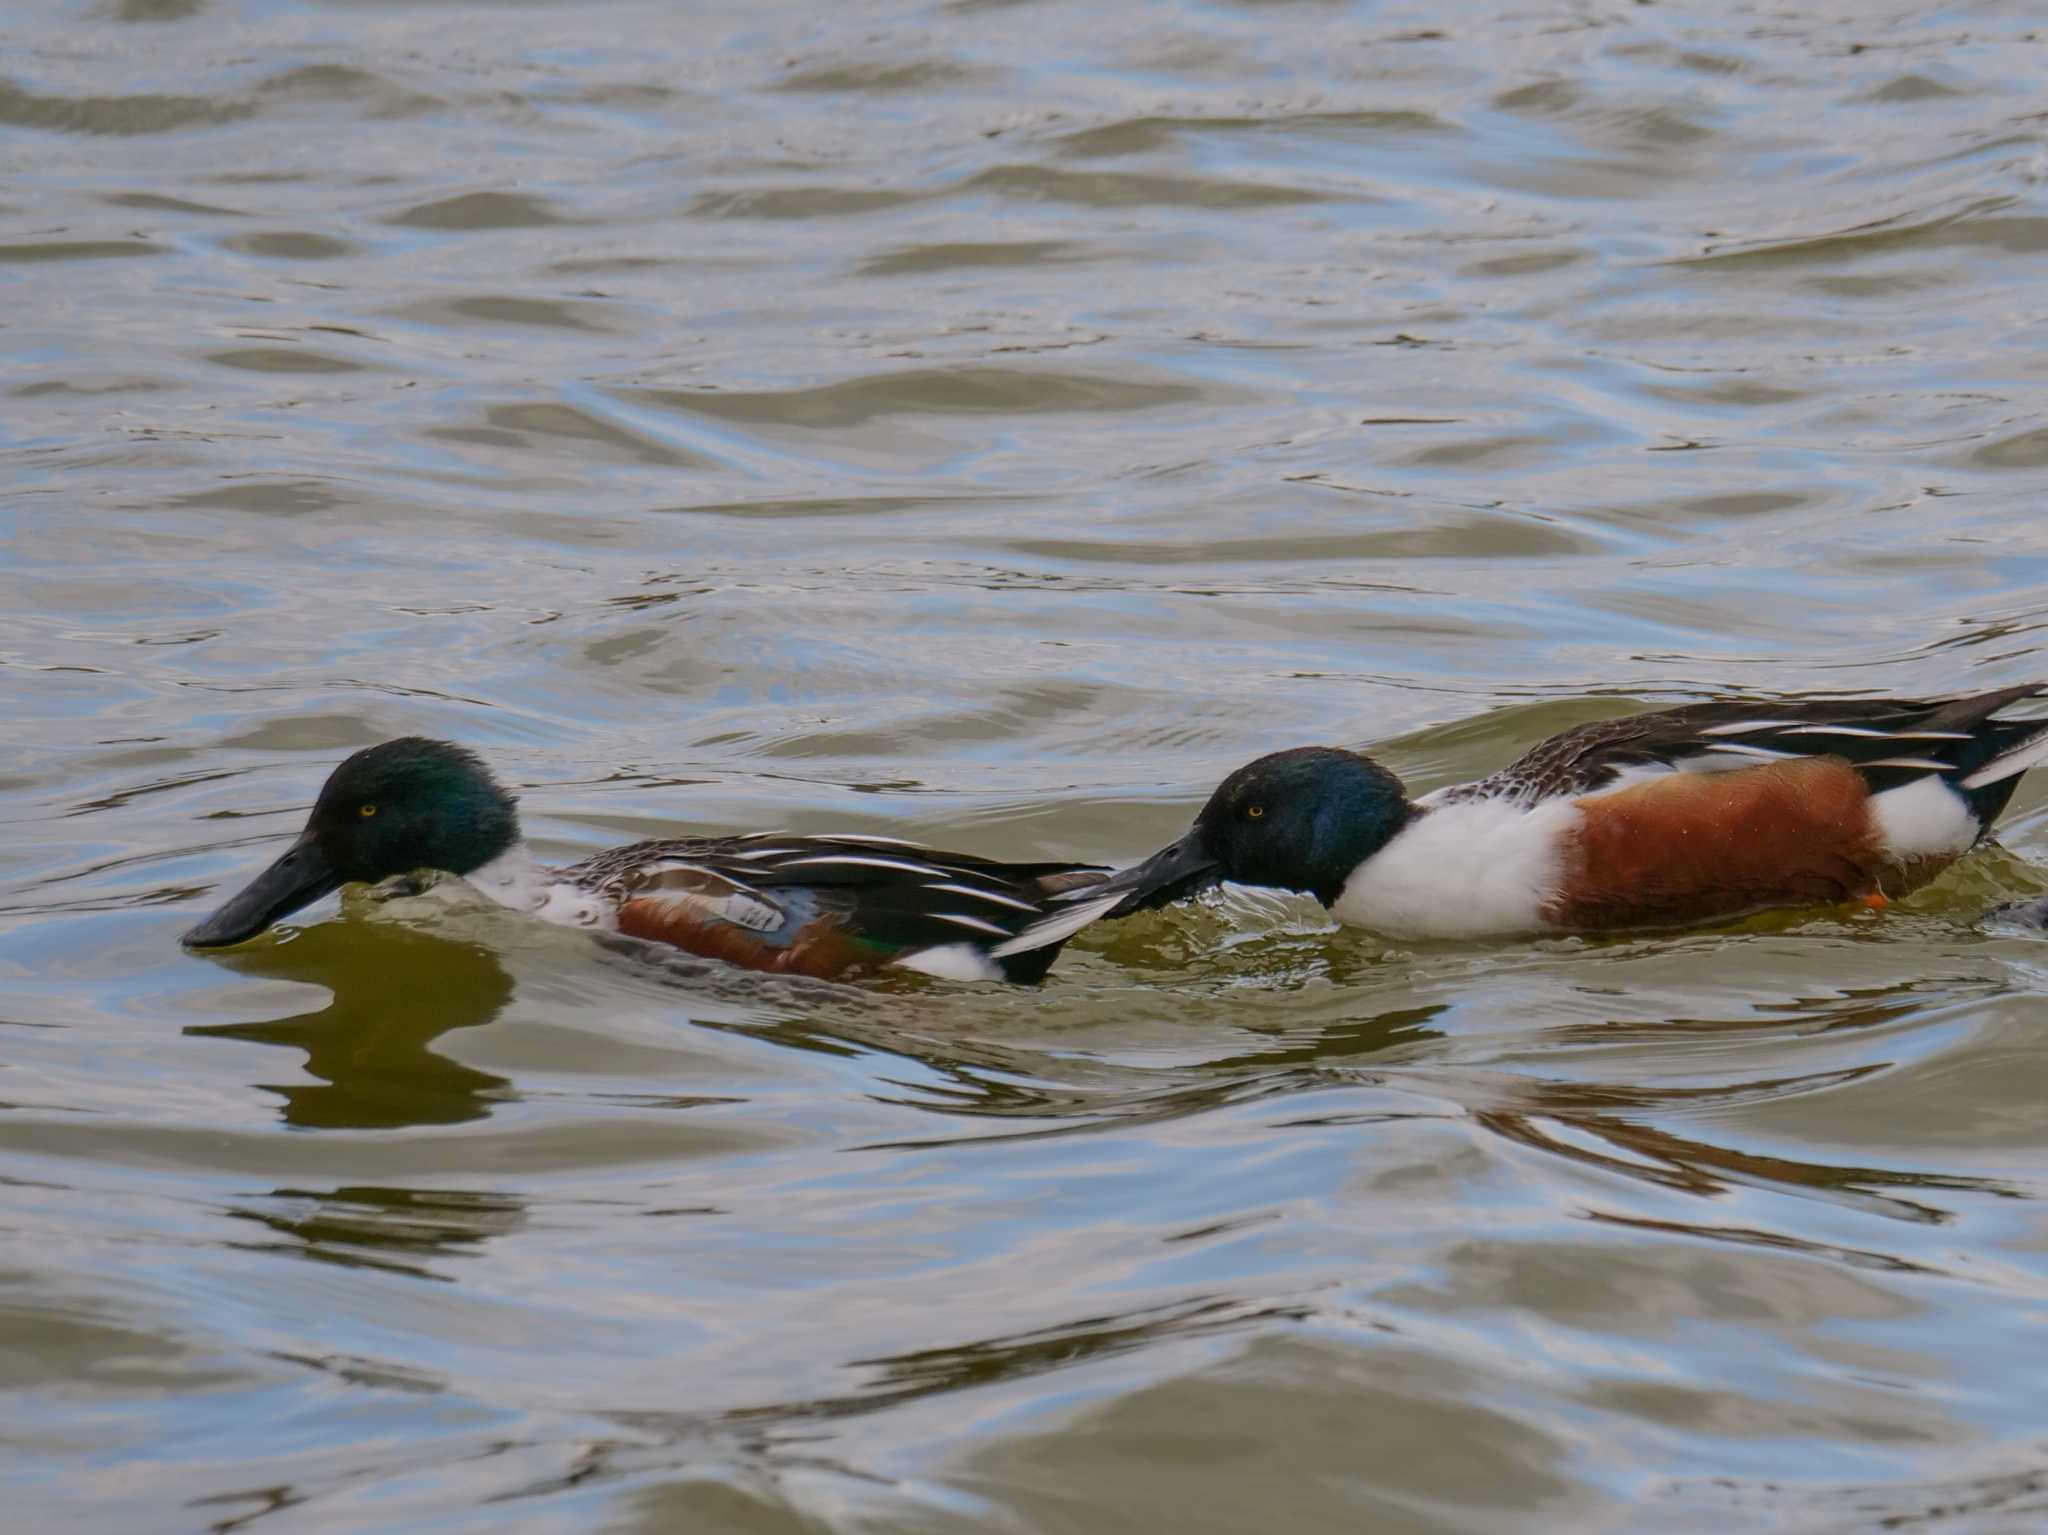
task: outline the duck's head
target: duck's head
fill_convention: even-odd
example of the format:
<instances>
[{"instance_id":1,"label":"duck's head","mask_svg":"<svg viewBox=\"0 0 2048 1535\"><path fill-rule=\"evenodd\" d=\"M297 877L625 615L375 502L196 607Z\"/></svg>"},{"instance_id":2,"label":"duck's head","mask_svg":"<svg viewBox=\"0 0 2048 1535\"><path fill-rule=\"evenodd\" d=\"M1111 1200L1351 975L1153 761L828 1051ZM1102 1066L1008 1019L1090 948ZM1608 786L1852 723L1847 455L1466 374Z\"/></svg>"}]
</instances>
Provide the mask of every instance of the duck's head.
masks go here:
<instances>
[{"instance_id":1,"label":"duck's head","mask_svg":"<svg viewBox=\"0 0 2048 1535\"><path fill-rule=\"evenodd\" d=\"M1306 747L1266 755L1231 774L1218 787L1183 838L1089 893L1095 897L1121 888L1129 893L1108 915L1117 916L1160 906L1225 881L1309 893L1327 906L1335 902L1355 868L1386 844L1416 813L1396 776L1360 755L1332 748Z\"/></svg>"},{"instance_id":2,"label":"duck's head","mask_svg":"<svg viewBox=\"0 0 2048 1535\"><path fill-rule=\"evenodd\" d=\"M507 851L519 840L514 800L472 753L445 742L410 736L359 751L342 762L327 779L299 839L249 885L180 939L189 947L213 947L240 943L345 883L374 881L427 868L465 875Z\"/></svg>"}]
</instances>

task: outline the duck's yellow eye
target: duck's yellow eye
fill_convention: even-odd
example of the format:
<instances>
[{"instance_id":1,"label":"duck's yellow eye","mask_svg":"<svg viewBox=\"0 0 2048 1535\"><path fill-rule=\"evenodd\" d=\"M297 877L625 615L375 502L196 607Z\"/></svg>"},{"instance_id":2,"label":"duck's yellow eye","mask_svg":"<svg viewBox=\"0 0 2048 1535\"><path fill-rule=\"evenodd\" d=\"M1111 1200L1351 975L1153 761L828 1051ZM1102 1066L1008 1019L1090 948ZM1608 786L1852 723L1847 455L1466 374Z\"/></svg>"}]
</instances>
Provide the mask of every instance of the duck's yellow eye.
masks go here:
<instances>
[{"instance_id":1,"label":"duck's yellow eye","mask_svg":"<svg viewBox=\"0 0 2048 1535\"><path fill-rule=\"evenodd\" d=\"M1256 820L1262 818L1265 813L1265 808L1261 805L1252 805L1247 808L1245 813L1248 819Z\"/></svg>"},{"instance_id":2,"label":"duck's yellow eye","mask_svg":"<svg viewBox=\"0 0 2048 1535\"><path fill-rule=\"evenodd\" d=\"M377 808L375 804L366 803L359 806L359 815L364 818L369 818L377 815Z\"/></svg>"}]
</instances>

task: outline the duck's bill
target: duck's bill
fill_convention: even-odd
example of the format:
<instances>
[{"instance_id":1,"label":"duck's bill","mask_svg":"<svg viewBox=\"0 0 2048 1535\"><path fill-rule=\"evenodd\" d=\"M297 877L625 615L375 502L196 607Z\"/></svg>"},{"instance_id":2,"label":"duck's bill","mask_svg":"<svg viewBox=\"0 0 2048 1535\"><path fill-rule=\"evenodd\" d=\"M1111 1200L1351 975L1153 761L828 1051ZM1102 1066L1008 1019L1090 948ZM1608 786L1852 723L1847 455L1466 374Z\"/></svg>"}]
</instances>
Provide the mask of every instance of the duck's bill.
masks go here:
<instances>
[{"instance_id":1,"label":"duck's bill","mask_svg":"<svg viewBox=\"0 0 2048 1535\"><path fill-rule=\"evenodd\" d=\"M309 836L303 836L245 888L198 925L182 935L180 942L190 948L209 948L236 944L256 936L287 916L340 887L344 879Z\"/></svg>"},{"instance_id":2,"label":"duck's bill","mask_svg":"<svg viewBox=\"0 0 2048 1535\"><path fill-rule=\"evenodd\" d=\"M1057 896L1052 911L989 952L998 958L1060 943L1097 919L1122 917L1178 901L1222 882L1216 861L1201 848L1199 832L1191 830L1188 835L1141 863L1094 884Z\"/></svg>"},{"instance_id":3,"label":"duck's bill","mask_svg":"<svg viewBox=\"0 0 2048 1535\"><path fill-rule=\"evenodd\" d=\"M1088 892L1091 898L1117 894L1118 902L1103 914L1109 917L1122 917L1163 906L1196 894L1222 882L1216 860L1202 849L1199 831L1193 831L1141 863L1112 876L1108 881Z\"/></svg>"}]
</instances>

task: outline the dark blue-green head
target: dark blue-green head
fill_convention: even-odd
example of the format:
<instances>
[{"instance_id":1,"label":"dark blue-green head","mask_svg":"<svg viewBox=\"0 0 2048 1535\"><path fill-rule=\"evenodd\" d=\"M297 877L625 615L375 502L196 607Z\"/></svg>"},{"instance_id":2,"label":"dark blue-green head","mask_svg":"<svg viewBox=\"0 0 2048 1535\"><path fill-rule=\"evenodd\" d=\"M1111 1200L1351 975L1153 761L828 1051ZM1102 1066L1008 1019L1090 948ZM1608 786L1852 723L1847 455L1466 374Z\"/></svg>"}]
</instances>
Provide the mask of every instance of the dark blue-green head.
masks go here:
<instances>
[{"instance_id":1,"label":"dark blue-green head","mask_svg":"<svg viewBox=\"0 0 2048 1535\"><path fill-rule=\"evenodd\" d=\"M1107 915L1120 916L1169 903L1225 881L1309 893L1326 906L1333 904L1356 868L1395 836L1416 813L1397 777L1361 755L1332 748L1306 747L1270 754L1230 774L1215 791L1186 836L1136 867L1118 874L1096 894L1122 889L1130 894Z\"/></svg>"},{"instance_id":2,"label":"dark blue-green head","mask_svg":"<svg viewBox=\"0 0 2048 1535\"><path fill-rule=\"evenodd\" d=\"M359 751L340 764L328 778L299 838L266 871L180 940L190 948L236 944L257 935L286 916L347 883L370 882L425 869L466 875L509 850L520 840L515 801L472 753L446 742L411 736Z\"/></svg>"}]
</instances>

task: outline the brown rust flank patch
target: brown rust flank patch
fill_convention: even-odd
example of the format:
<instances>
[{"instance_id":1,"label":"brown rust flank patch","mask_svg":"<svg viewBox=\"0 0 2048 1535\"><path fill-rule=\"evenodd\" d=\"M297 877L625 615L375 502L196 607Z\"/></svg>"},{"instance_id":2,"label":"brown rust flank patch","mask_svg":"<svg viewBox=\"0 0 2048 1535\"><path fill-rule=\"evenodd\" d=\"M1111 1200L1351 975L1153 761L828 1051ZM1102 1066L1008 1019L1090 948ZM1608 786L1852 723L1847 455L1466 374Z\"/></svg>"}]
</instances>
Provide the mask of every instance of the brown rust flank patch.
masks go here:
<instances>
[{"instance_id":1,"label":"brown rust flank patch","mask_svg":"<svg viewBox=\"0 0 2048 1535\"><path fill-rule=\"evenodd\" d=\"M730 963L746 969L827 979L845 978L879 969L889 957L828 921L812 922L787 945L773 945L749 930L691 909L688 903L649 897L625 902L617 913L618 930L630 936L668 944L689 953Z\"/></svg>"},{"instance_id":2,"label":"brown rust flank patch","mask_svg":"<svg viewBox=\"0 0 2048 1535\"><path fill-rule=\"evenodd\" d=\"M1776 907L1831 904L1877 894L1880 876L1900 894L1904 886L1881 853L1866 784L1854 768L1840 758L1814 756L1715 774L1681 773L1577 800L1582 820L1565 853L1561 891L1543 915L1556 926L1576 930L1678 925Z\"/></svg>"}]
</instances>

